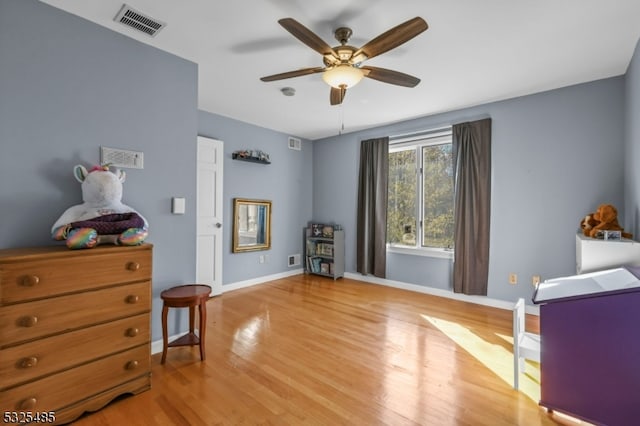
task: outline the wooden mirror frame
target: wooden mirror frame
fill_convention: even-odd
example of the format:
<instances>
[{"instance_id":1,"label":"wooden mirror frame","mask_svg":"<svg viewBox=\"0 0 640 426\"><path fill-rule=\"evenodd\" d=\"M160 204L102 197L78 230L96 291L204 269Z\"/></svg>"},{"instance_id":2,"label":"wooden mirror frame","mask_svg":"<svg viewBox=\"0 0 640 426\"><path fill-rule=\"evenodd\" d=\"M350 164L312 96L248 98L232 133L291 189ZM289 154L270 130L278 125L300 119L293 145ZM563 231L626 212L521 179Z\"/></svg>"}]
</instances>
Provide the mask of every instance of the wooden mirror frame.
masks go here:
<instances>
[{"instance_id":1,"label":"wooden mirror frame","mask_svg":"<svg viewBox=\"0 0 640 426\"><path fill-rule=\"evenodd\" d=\"M233 209L234 219L233 225L232 252L237 253L250 251L267 250L271 248L271 201L240 198L234 198L234 205ZM262 223L262 232L260 233L258 229L249 229L251 222L257 227ZM254 216L249 216L248 211L252 206L255 209ZM259 211L264 208L264 216L262 220L259 219Z\"/></svg>"}]
</instances>

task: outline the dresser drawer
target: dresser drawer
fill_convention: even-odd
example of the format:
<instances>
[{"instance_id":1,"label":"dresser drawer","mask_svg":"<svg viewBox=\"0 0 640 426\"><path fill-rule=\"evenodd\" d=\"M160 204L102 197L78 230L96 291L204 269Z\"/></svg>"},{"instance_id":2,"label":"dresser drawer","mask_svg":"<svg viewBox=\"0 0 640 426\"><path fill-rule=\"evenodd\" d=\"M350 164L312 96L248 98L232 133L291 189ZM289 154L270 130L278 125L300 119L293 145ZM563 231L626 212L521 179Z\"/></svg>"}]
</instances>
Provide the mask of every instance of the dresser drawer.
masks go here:
<instances>
[{"instance_id":1,"label":"dresser drawer","mask_svg":"<svg viewBox=\"0 0 640 426\"><path fill-rule=\"evenodd\" d=\"M151 283L147 281L81 293L14 305L0 307L0 334L3 338L0 342L0 349L19 343L67 331L76 330L83 327L150 311L151 307Z\"/></svg>"},{"instance_id":2,"label":"dresser drawer","mask_svg":"<svg viewBox=\"0 0 640 426\"><path fill-rule=\"evenodd\" d=\"M148 344L59 373L44 378L40 380L0 392L0 408L3 412L12 411L56 411L74 401L79 401L136 378L150 375L150 357Z\"/></svg>"},{"instance_id":3,"label":"dresser drawer","mask_svg":"<svg viewBox=\"0 0 640 426\"><path fill-rule=\"evenodd\" d=\"M18 384L81 364L114 353L150 342L150 319L148 313L135 316L67 333L0 350L0 375L3 379L0 383L0 388L8 388Z\"/></svg>"},{"instance_id":4,"label":"dresser drawer","mask_svg":"<svg viewBox=\"0 0 640 426\"><path fill-rule=\"evenodd\" d=\"M115 284L146 280L150 280L152 272L152 251L143 247L112 247L102 249L57 251L53 255L45 256L34 255L23 258L0 258L0 305L9 304L83 291Z\"/></svg>"}]
</instances>

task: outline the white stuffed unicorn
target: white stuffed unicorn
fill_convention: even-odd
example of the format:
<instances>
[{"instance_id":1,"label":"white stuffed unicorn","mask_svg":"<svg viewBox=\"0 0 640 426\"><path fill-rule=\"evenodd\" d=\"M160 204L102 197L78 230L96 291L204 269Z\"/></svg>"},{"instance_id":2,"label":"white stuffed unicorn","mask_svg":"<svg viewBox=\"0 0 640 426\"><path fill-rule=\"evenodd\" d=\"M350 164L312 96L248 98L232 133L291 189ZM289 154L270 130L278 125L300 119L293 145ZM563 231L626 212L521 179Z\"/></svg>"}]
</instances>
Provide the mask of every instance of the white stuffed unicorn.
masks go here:
<instances>
[{"instance_id":1,"label":"white stuffed unicorn","mask_svg":"<svg viewBox=\"0 0 640 426\"><path fill-rule=\"evenodd\" d=\"M140 245L148 235L148 222L136 210L122 203L122 185L126 176L124 171L118 170L114 173L109 170L109 165L96 166L89 170L77 164L74 168L74 176L81 183L83 203L68 208L55 223L52 228L52 237L57 240L65 240L68 247L72 249L91 248L100 243L111 243L121 245Z\"/></svg>"}]
</instances>

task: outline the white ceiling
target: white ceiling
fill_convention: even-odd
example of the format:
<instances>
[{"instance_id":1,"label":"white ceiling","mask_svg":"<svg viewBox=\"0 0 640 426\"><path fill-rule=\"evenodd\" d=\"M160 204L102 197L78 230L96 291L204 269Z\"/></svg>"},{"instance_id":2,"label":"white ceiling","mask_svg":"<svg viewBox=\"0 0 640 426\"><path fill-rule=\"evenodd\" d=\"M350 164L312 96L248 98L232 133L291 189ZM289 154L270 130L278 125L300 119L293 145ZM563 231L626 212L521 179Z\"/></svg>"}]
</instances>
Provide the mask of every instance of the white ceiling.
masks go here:
<instances>
[{"instance_id":1,"label":"white ceiling","mask_svg":"<svg viewBox=\"0 0 640 426\"><path fill-rule=\"evenodd\" d=\"M308 0L126 0L130 6L168 25L153 38L112 21L123 4L123 0L41 0L46 3L153 46L199 64L199 109L304 138L316 139L337 134L343 125L346 132L623 74L627 68L640 34L640 0L333 0L312 1ZM267 83L258 80L263 76L309 67L323 66L321 56L292 36L277 23L278 19L292 17L313 31L331 46L339 44L333 37L334 28L348 25L354 32L349 44L358 47L385 31L415 16L422 16L429 25L429 29L400 47L368 61L367 65L389 68L416 76L422 80L416 88L406 88L366 79L350 90L341 106L329 106L329 88L318 74ZM287 85L296 89L296 96L284 97L279 90Z\"/></svg>"}]
</instances>

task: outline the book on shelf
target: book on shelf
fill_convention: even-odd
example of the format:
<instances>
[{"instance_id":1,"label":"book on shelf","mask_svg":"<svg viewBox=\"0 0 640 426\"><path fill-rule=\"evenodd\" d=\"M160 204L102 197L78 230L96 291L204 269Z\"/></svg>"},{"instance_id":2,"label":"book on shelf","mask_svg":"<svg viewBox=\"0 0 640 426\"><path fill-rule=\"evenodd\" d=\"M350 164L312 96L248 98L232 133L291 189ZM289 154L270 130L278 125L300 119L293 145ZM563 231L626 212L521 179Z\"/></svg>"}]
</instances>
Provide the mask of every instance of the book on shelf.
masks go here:
<instances>
[{"instance_id":1,"label":"book on shelf","mask_svg":"<svg viewBox=\"0 0 640 426\"><path fill-rule=\"evenodd\" d=\"M307 256L314 256L316 253L316 244L312 241L307 241L307 248L306 252Z\"/></svg>"},{"instance_id":2,"label":"book on shelf","mask_svg":"<svg viewBox=\"0 0 640 426\"><path fill-rule=\"evenodd\" d=\"M312 272L317 273L319 273L321 270L321 263L322 259L318 257L313 257L312 259L311 257L312 268Z\"/></svg>"},{"instance_id":3,"label":"book on shelf","mask_svg":"<svg viewBox=\"0 0 640 426\"><path fill-rule=\"evenodd\" d=\"M321 263L320 266L320 272L325 274L329 274L329 269L330 271L329 265L331 264L325 263Z\"/></svg>"}]
</instances>

